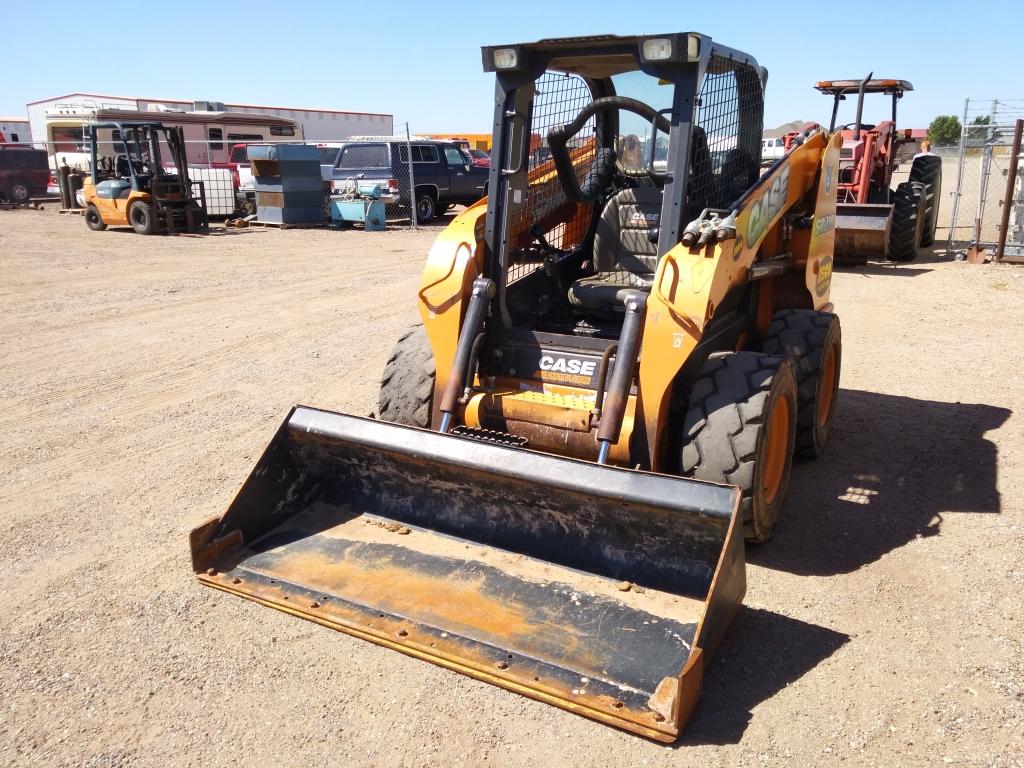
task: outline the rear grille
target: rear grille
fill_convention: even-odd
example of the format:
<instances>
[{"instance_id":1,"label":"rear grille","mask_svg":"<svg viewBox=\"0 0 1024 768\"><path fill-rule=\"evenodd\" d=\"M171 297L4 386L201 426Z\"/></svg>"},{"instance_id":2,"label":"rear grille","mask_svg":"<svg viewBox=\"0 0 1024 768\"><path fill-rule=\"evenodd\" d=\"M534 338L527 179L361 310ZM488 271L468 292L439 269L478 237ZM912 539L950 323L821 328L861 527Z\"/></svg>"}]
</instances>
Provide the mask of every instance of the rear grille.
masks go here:
<instances>
[{"instance_id":1,"label":"rear grille","mask_svg":"<svg viewBox=\"0 0 1024 768\"><path fill-rule=\"evenodd\" d=\"M491 444L517 448L528 448L528 442L526 438L513 435L509 433L481 428L476 428L462 425L458 425L451 429L449 433L462 438Z\"/></svg>"}]
</instances>

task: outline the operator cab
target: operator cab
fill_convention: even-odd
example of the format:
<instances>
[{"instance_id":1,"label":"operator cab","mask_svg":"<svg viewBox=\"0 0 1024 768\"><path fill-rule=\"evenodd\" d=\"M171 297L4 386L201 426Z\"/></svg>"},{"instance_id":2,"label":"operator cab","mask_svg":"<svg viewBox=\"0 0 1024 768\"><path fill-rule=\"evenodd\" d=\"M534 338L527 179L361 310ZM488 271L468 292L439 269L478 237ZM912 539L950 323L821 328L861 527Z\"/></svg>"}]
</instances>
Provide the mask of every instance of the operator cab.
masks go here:
<instances>
[{"instance_id":1,"label":"operator cab","mask_svg":"<svg viewBox=\"0 0 1024 768\"><path fill-rule=\"evenodd\" d=\"M485 70L497 73L498 102L487 227L488 274L494 277L504 326L580 336L617 337L629 296L650 292L660 258L680 241L683 228L707 209L728 210L759 177L764 74L753 59L696 34L679 33L661 36L576 38L483 48Z\"/></svg>"}]
</instances>

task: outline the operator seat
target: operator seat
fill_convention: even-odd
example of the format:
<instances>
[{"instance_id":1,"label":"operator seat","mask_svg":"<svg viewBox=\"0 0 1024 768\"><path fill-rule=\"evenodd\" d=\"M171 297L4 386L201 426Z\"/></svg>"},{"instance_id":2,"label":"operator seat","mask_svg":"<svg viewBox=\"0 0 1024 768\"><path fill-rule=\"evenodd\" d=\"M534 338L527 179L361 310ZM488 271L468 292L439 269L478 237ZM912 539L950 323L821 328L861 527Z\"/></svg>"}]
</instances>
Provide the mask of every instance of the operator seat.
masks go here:
<instances>
[{"instance_id":1,"label":"operator seat","mask_svg":"<svg viewBox=\"0 0 1024 768\"><path fill-rule=\"evenodd\" d=\"M651 230L658 227L663 193L660 188L647 187L624 189L612 197L605 206L598 224L594 238L593 257L596 274L576 280L568 290L569 302L589 312L606 313L623 311L626 298L636 290L650 292L658 262L656 242L651 241Z\"/></svg>"}]
</instances>

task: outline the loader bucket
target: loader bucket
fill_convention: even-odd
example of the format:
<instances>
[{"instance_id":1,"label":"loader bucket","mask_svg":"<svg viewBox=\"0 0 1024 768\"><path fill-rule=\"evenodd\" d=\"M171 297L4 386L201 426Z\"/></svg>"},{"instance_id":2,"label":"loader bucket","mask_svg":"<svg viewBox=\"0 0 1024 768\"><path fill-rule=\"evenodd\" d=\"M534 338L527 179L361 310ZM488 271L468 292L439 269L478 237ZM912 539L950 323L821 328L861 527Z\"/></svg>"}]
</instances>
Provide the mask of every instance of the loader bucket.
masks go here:
<instances>
[{"instance_id":1,"label":"loader bucket","mask_svg":"<svg viewBox=\"0 0 1024 768\"><path fill-rule=\"evenodd\" d=\"M742 531L736 524L739 491L731 487L611 467L298 406L289 415L226 513L193 530L190 541L194 568L202 583L660 741L674 741L697 700L704 665L737 611L745 589Z\"/></svg>"},{"instance_id":2,"label":"loader bucket","mask_svg":"<svg viewBox=\"0 0 1024 768\"><path fill-rule=\"evenodd\" d=\"M835 262L839 264L865 264L869 259L882 260L886 258L892 214L892 206L887 204L838 204L836 216Z\"/></svg>"}]
</instances>

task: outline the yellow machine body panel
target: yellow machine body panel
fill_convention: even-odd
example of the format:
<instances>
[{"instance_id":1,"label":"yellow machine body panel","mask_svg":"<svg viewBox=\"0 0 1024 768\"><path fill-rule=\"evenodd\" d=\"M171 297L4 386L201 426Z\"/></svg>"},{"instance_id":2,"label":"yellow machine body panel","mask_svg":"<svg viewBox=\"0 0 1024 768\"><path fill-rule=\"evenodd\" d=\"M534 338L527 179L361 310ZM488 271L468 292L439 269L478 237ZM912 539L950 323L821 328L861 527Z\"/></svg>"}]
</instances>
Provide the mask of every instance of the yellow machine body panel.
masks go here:
<instances>
[{"instance_id":1,"label":"yellow machine body panel","mask_svg":"<svg viewBox=\"0 0 1024 768\"><path fill-rule=\"evenodd\" d=\"M83 195L86 205L92 204L96 207L103 222L108 226L129 226L128 210L133 203L140 200L147 203L151 201L151 195L147 192L131 190L126 197L118 198L106 198L97 196L91 177L86 176L83 183Z\"/></svg>"},{"instance_id":2,"label":"yellow machine body panel","mask_svg":"<svg viewBox=\"0 0 1024 768\"><path fill-rule=\"evenodd\" d=\"M792 238L792 253L788 255L803 283L813 285L803 297L808 307L820 309L828 305L831 270L830 240L834 237L835 197L824 192L824 179L835 178L838 162L838 142L819 132L797 147L771 169L748 194L736 220L737 238L696 249L678 245L660 261L648 302L639 372L640 390L644 396L646 428L653 462L659 458L673 381L701 339L705 327L728 292L746 281L751 267L765 255L762 250L781 225L783 216L808 195L814 203L811 232L818 228L821 234ZM783 282L788 276L767 279ZM784 254L772 253L767 256L778 258Z\"/></svg>"}]
</instances>

